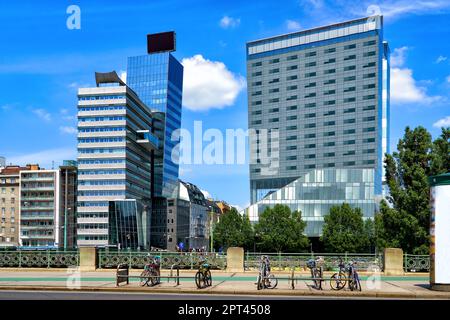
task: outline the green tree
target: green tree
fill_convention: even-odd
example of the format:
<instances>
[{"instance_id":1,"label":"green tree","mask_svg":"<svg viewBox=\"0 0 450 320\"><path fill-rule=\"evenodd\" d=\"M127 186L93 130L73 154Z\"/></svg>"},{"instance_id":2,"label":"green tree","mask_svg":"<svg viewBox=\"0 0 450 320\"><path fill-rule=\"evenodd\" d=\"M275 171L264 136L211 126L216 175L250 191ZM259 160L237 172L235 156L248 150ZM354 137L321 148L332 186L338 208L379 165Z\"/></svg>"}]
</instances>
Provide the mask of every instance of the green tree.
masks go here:
<instances>
[{"instance_id":1,"label":"green tree","mask_svg":"<svg viewBox=\"0 0 450 320\"><path fill-rule=\"evenodd\" d=\"M301 217L301 212L297 211L291 212L288 206L277 204L273 208L267 207L260 216L258 222L255 226L255 232L258 248L263 251L272 252L272 251L281 252L300 252L305 250L309 245L309 240L304 234L304 230L306 226L306 222L303 221Z\"/></svg>"},{"instance_id":2,"label":"green tree","mask_svg":"<svg viewBox=\"0 0 450 320\"><path fill-rule=\"evenodd\" d=\"M366 231L366 227L363 220L363 215L360 208L352 208L348 203L343 203L342 205L331 207L329 214L324 217L324 224L321 239L327 252L334 252L338 253L349 252L366 252L370 246L369 237ZM366 226L370 229L370 223Z\"/></svg>"},{"instance_id":3,"label":"green tree","mask_svg":"<svg viewBox=\"0 0 450 320\"><path fill-rule=\"evenodd\" d=\"M386 181L389 188L390 194L387 198L392 207L383 202L380 207L380 211L377 215L375 224L377 229L377 243L380 249L387 246L397 246L402 248L405 252L423 254L428 252L429 241L428 237L430 209L429 204L429 187L427 179L433 172L431 165L434 161L436 170L443 170L445 157L431 152L442 147L442 143L433 144L430 133L424 128L420 126L412 130L406 126L404 137L400 139L397 147L398 151L386 156L385 162L386 176Z\"/></svg>"},{"instance_id":4,"label":"green tree","mask_svg":"<svg viewBox=\"0 0 450 320\"><path fill-rule=\"evenodd\" d=\"M249 220L248 216L241 216L235 208L233 208L228 212L220 217L220 221L215 225L213 233L214 239L214 247L217 248L221 247L226 248L235 246L249 248L252 246L254 241L253 230Z\"/></svg>"},{"instance_id":5,"label":"green tree","mask_svg":"<svg viewBox=\"0 0 450 320\"><path fill-rule=\"evenodd\" d=\"M436 175L445 173L450 172L450 127L446 128L441 128L442 131L440 136L433 142L431 160L431 171L432 175Z\"/></svg>"}]
</instances>

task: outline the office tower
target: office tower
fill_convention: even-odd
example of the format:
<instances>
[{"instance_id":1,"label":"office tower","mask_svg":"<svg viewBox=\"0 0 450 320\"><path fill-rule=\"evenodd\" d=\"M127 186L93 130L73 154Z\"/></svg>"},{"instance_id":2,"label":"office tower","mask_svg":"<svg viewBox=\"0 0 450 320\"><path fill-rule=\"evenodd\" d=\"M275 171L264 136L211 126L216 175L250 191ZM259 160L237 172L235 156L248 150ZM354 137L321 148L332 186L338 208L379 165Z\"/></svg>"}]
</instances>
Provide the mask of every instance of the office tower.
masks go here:
<instances>
[{"instance_id":1,"label":"office tower","mask_svg":"<svg viewBox=\"0 0 450 320\"><path fill-rule=\"evenodd\" d=\"M77 220L78 226L77 233L79 246L86 245L104 246L109 245L110 221L120 221L123 216L125 225L119 229L126 232L128 222L135 221L144 221L142 226L132 225L142 229L144 233L139 233L143 238L138 241L146 248L149 244L149 232L151 205L151 152L158 153L159 141L152 133L152 124L156 122L151 111L140 99L137 94L122 82L115 72L108 73L96 73L96 88L79 88L78 93L78 183ZM120 205L124 200L134 199L136 203L132 206ZM117 206L110 206L113 201L119 202ZM109 214L110 208L114 211L114 216ZM112 245L121 246L120 242ZM116 235L114 239L122 239ZM133 219L126 218L134 215Z\"/></svg>"},{"instance_id":2,"label":"office tower","mask_svg":"<svg viewBox=\"0 0 450 320\"><path fill-rule=\"evenodd\" d=\"M172 136L175 130L180 129L181 121L182 91L183 81L183 67L172 54L175 49L175 32L170 32L147 35L147 55L128 57L127 74L127 85L135 91L143 102L155 113L155 117L161 120L163 126L154 126L154 133L161 141L164 152L159 155L155 155L154 182L154 197L174 198L178 181L178 163L179 151L175 146L179 143L179 139L176 135Z\"/></svg>"},{"instance_id":3,"label":"office tower","mask_svg":"<svg viewBox=\"0 0 450 320\"><path fill-rule=\"evenodd\" d=\"M57 248L59 245L61 229L60 212L60 177L59 170L46 170L35 167L30 170L22 171L20 173L20 246L24 247L41 248Z\"/></svg>"},{"instance_id":4,"label":"office tower","mask_svg":"<svg viewBox=\"0 0 450 320\"><path fill-rule=\"evenodd\" d=\"M5 167L6 165L6 161L5 157L0 156L0 169Z\"/></svg>"},{"instance_id":5,"label":"office tower","mask_svg":"<svg viewBox=\"0 0 450 320\"><path fill-rule=\"evenodd\" d=\"M316 236L320 234L324 215L328 213L330 205L354 199L353 206L360 206L359 200L372 203L363 209L366 218L373 215L375 195L382 195L383 156L389 149L389 48L383 37L383 16L374 16L255 41L247 42L248 106L249 128L256 130L257 136L249 141L251 158L257 159L250 167L251 209L250 218L256 221L260 210L265 206L277 203L287 203L294 209L300 209L310 224L311 231ZM275 171L267 172L263 157L276 159L279 163ZM265 130L278 133L271 141L279 143L263 145L265 141L260 136ZM357 184L362 188L358 196L350 190L351 185L335 185L339 182ZM317 182L309 189L298 190L301 182L308 183ZM325 180L333 185L326 192ZM335 187L335 193L327 193ZM361 187L367 183L368 190ZM266 146L269 152L262 152ZM323 194L329 194L330 198L326 198Z\"/></svg>"},{"instance_id":6,"label":"office tower","mask_svg":"<svg viewBox=\"0 0 450 320\"><path fill-rule=\"evenodd\" d=\"M19 190L20 172L23 170L29 170L31 166L25 167L10 165L0 169L0 208L1 212L0 221L0 247L11 247L18 246L19 242L19 233L20 213Z\"/></svg>"}]
</instances>

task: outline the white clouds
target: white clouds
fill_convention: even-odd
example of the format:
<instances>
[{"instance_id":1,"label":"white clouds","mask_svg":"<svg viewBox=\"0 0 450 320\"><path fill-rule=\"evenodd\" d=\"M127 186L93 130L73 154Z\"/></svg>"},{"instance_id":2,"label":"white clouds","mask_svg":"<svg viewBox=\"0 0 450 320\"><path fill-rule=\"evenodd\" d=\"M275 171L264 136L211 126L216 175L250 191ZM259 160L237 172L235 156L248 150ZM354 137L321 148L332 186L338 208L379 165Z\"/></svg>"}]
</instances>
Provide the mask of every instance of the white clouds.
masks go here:
<instances>
[{"instance_id":1,"label":"white clouds","mask_svg":"<svg viewBox=\"0 0 450 320\"><path fill-rule=\"evenodd\" d=\"M36 115L43 120L47 122L51 121L51 117L50 113L48 113L45 109L39 108L37 109L33 109L32 112Z\"/></svg>"},{"instance_id":2,"label":"white clouds","mask_svg":"<svg viewBox=\"0 0 450 320\"><path fill-rule=\"evenodd\" d=\"M183 59L182 63L184 67L183 100L183 106L191 110L202 111L214 108L220 109L224 107L233 105L239 93L245 86L245 80L242 76L234 74L228 70L224 63L217 61L211 61L206 59L201 55L196 55L192 57Z\"/></svg>"},{"instance_id":3,"label":"white clouds","mask_svg":"<svg viewBox=\"0 0 450 320\"><path fill-rule=\"evenodd\" d=\"M208 191L204 190L200 190L203 194L206 199L211 199L212 197L210 193Z\"/></svg>"},{"instance_id":4,"label":"white clouds","mask_svg":"<svg viewBox=\"0 0 450 320\"><path fill-rule=\"evenodd\" d=\"M413 71L408 68L402 68L406 61L407 50L410 48L404 46L400 48L396 48L391 56L391 98L391 102L400 104L419 103L429 104L437 101L442 98L439 96L427 96L427 88L419 85L413 77Z\"/></svg>"},{"instance_id":5,"label":"white clouds","mask_svg":"<svg viewBox=\"0 0 450 320\"><path fill-rule=\"evenodd\" d=\"M75 134L77 133L77 129L75 127L67 126L60 126L59 129L61 133L68 134Z\"/></svg>"},{"instance_id":6,"label":"white clouds","mask_svg":"<svg viewBox=\"0 0 450 320\"><path fill-rule=\"evenodd\" d=\"M25 154L17 156L7 156L8 162L19 165L34 164L38 164L42 167L50 168L53 160L55 164L55 167L63 162L63 160L67 160L76 159L76 148L59 148L57 149L52 149L35 152L29 154Z\"/></svg>"},{"instance_id":7,"label":"white clouds","mask_svg":"<svg viewBox=\"0 0 450 320\"><path fill-rule=\"evenodd\" d=\"M450 7L450 3L445 0L423 0L419 1L401 0L396 1L383 1L378 4L380 8L381 14L385 17L389 18L396 17L401 15L410 14L421 14L433 12L442 10Z\"/></svg>"},{"instance_id":8,"label":"white clouds","mask_svg":"<svg viewBox=\"0 0 450 320\"><path fill-rule=\"evenodd\" d=\"M127 73L126 71L122 70L119 72L119 76L121 80L125 83L126 83Z\"/></svg>"},{"instance_id":9,"label":"white clouds","mask_svg":"<svg viewBox=\"0 0 450 320\"><path fill-rule=\"evenodd\" d=\"M433 124L433 127L439 128L446 127L450 127L450 116L448 116L439 120Z\"/></svg>"},{"instance_id":10,"label":"white clouds","mask_svg":"<svg viewBox=\"0 0 450 320\"><path fill-rule=\"evenodd\" d=\"M450 85L450 75L446 77L447 84L448 82Z\"/></svg>"},{"instance_id":11,"label":"white clouds","mask_svg":"<svg viewBox=\"0 0 450 320\"><path fill-rule=\"evenodd\" d=\"M300 23L294 20L286 20L286 28L291 31L296 31L301 29L301 27Z\"/></svg>"},{"instance_id":12,"label":"white clouds","mask_svg":"<svg viewBox=\"0 0 450 320\"><path fill-rule=\"evenodd\" d=\"M238 27L240 23L240 19L231 17L225 15L220 21L219 23L220 27L224 28L225 29Z\"/></svg>"},{"instance_id":13,"label":"white clouds","mask_svg":"<svg viewBox=\"0 0 450 320\"><path fill-rule=\"evenodd\" d=\"M394 51L391 55L390 62L391 67L399 67L404 65L406 59L406 55L407 51L409 48L405 46L402 46L404 47L394 49Z\"/></svg>"},{"instance_id":14,"label":"white clouds","mask_svg":"<svg viewBox=\"0 0 450 320\"><path fill-rule=\"evenodd\" d=\"M436 60L437 65L438 64L447 60L447 57L445 56L440 55Z\"/></svg>"}]
</instances>

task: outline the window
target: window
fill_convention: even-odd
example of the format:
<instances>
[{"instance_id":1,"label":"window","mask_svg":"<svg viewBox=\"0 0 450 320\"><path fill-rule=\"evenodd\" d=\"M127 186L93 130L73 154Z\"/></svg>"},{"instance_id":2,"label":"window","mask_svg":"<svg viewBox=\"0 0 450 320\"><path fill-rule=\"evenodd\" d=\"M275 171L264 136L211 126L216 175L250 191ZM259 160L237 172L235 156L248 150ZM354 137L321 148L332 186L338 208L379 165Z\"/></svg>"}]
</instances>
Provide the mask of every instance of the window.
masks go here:
<instances>
[{"instance_id":1,"label":"window","mask_svg":"<svg viewBox=\"0 0 450 320\"><path fill-rule=\"evenodd\" d=\"M344 98L343 102L345 103L354 102L356 101L356 98L355 97L352 97L348 98Z\"/></svg>"},{"instance_id":2,"label":"window","mask_svg":"<svg viewBox=\"0 0 450 320\"><path fill-rule=\"evenodd\" d=\"M272 88L271 90L270 88L268 92L271 93L275 93L279 92L279 88Z\"/></svg>"},{"instance_id":3,"label":"window","mask_svg":"<svg viewBox=\"0 0 450 320\"><path fill-rule=\"evenodd\" d=\"M325 137L335 136L335 132L333 131L329 131L331 132L324 132L323 135Z\"/></svg>"},{"instance_id":4,"label":"window","mask_svg":"<svg viewBox=\"0 0 450 320\"><path fill-rule=\"evenodd\" d=\"M375 110L375 105L371 105L363 107L363 111Z\"/></svg>"},{"instance_id":5,"label":"window","mask_svg":"<svg viewBox=\"0 0 450 320\"><path fill-rule=\"evenodd\" d=\"M314 154L308 154L303 157L306 159L315 159L316 157L316 155Z\"/></svg>"},{"instance_id":6,"label":"window","mask_svg":"<svg viewBox=\"0 0 450 320\"><path fill-rule=\"evenodd\" d=\"M317 146L314 144L306 144L305 147L305 149L309 149L314 148Z\"/></svg>"},{"instance_id":7,"label":"window","mask_svg":"<svg viewBox=\"0 0 450 320\"><path fill-rule=\"evenodd\" d=\"M272 118L267 121L270 123L279 122L279 118Z\"/></svg>"},{"instance_id":8,"label":"window","mask_svg":"<svg viewBox=\"0 0 450 320\"><path fill-rule=\"evenodd\" d=\"M352 86L354 87L349 87L344 89L344 92L351 92L356 91L356 87Z\"/></svg>"},{"instance_id":9,"label":"window","mask_svg":"<svg viewBox=\"0 0 450 320\"><path fill-rule=\"evenodd\" d=\"M288 111L297 110L297 106L295 105L291 106L288 106L287 109Z\"/></svg>"},{"instance_id":10,"label":"window","mask_svg":"<svg viewBox=\"0 0 450 320\"><path fill-rule=\"evenodd\" d=\"M252 107L253 106L261 105L262 103L262 101L253 101L252 103Z\"/></svg>"},{"instance_id":11,"label":"window","mask_svg":"<svg viewBox=\"0 0 450 320\"><path fill-rule=\"evenodd\" d=\"M305 165L304 168L307 169L314 169L316 167L315 164L308 164L310 165Z\"/></svg>"},{"instance_id":12,"label":"window","mask_svg":"<svg viewBox=\"0 0 450 320\"><path fill-rule=\"evenodd\" d=\"M350 166L355 165L355 161L346 161L348 162L344 162L343 165L346 166Z\"/></svg>"},{"instance_id":13,"label":"window","mask_svg":"<svg viewBox=\"0 0 450 320\"><path fill-rule=\"evenodd\" d=\"M312 118L316 117L316 113L308 113L310 114L305 114L305 118Z\"/></svg>"},{"instance_id":14,"label":"window","mask_svg":"<svg viewBox=\"0 0 450 320\"><path fill-rule=\"evenodd\" d=\"M335 142L333 141L329 142L326 142L322 145L325 147L330 147L335 146Z\"/></svg>"},{"instance_id":15,"label":"window","mask_svg":"<svg viewBox=\"0 0 450 320\"><path fill-rule=\"evenodd\" d=\"M371 52L367 52L363 53L363 57L367 57L374 56L376 55L376 51L369 51Z\"/></svg>"},{"instance_id":16,"label":"window","mask_svg":"<svg viewBox=\"0 0 450 320\"><path fill-rule=\"evenodd\" d=\"M307 103L309 104L305 104L305 108L309 108L316 107L316 103Z\"/></svg>"},{"instance_id":17,"label":"window","mask_svg":"<svg viewBox=\"0 0 450 320\"><path fill-rule=\"evenodd\" d=\"M333 163L326 163L322 166L324 166L324 168L328 168L335 167L335 164Z\"/></svg>"},{"instance_id":18,"label":"window","mask_svg":"<svg viewBox=\"0 0 450 320\"><path fill-rule=\"evenodd\" d=\"M334 79L330 79L325 81L324 80L324 85L335 84L336 82L336 80Z\"/></svg>"},{"instance_id":19,"label":"window","mask_svg":"<svg viewBox=\"0 0 450 320\"><path fill-rule=\"evenodd\" d=\"M361 131L366 132L374 132L375 131L375 127L366 127L368 128L363 128L363 130Z\"/></svg>"},{"instance_id":20,"label":"window","mask_svg":"<svg viewBox=\"0 0 450 320\"><path fill-rule=\"evenodd\" d=\"M287 136L286 138L286 142L287 141L297 140L297 136Z\"/></svg>"},{"instance_id":21,"label":"window","mask_svg":"<svg viewBox=\"0 0 450 320\"><path fill-rule=\"evenodd\" d=\"M354 134L356 132L355 129L347 129L343 131L343 134Z\"/></svg>"},{"instance_id":22,"label":"window","mask_svg":"<svg viewBox=\"0 0 450 320\"><path fill-rule=\"evenodd\" d=\"M316 87L316 82L310 82L312 83L308 83L308 84L304 86L305 88Z\"/></svg>"},{"instance_id":23,"label":"window","mask_svg":"<svg viewBox=\"0 0 450 320\"><path fill-rule=\"evenodd\" d=\"M286 60L288 61L295 60L298 58L298 55L291 55L293 56L288 56Z\"/></svg>"},{"instance_id":24,"label":"window","mask_svg":"<svg viewBox=\"0 0 450 320\"><path fill-rule=\"evenodd\" d=\"M363 68L374 67L376 66L376 62L370 62L365 64L364 63Z\"/></svg>"},{"instance_id":25,"label":"window","mask_svg":"<svg viewBox=\"0 0 450 320\"><path fill-rule=\"evenodd\" d=\"M279 63L277 62L281 61L277 58L275 59L273 59L269 60L269 64Z\"/></svg>"},{"instance_id":26,"label":"window","mask_svg":"<svg viewBox=\"0 0 450 320\"><path fill-rule=\"evenodd\" d=\"M354 155L356 154L356 151L354 150L349 150L345 152L344 151L343 156Z\"/></svg>"},{"instance_id":27,"label":"window","mask_svg":"<svg viewBox=\"0 0 450 320\"><path fill-rule=\"evenodd\" d=\"M279 112L279 108L271 108L273 109L269 109L269 113Z\"/></svg>"},{"instance_id":28,"label":"window","mask_svg":"<svg viewBox=\"0 0 450 320\"><path fill-rule=\"evenodd\" d=\"M257 96L262 94L262 91L255 91L257 92L253 92L252 95L253 96Z\"/></svg>"},{"instance_id":29,"label":"window","mask_svg":"<svg viewBox=\"0 0 450 320\"><path fill-rule=\"evenodd\" d=\"M362 153L365 154L371 154L375 153L375 149L364 149Z\"/></svg>"},{"instance_id":30,"label":"window","mask_svg":"<svg viewBox=\"0 0 450 320\"><path fill-rule=\"evenodd\" d=\"M260 110L255 110L257 111L252 111L252 113L250 114L255 115L261 115L262 113L262 111Z\"/></svg>"},{"instance_id":31,"label":"window","mask_svg":"<svg viewBox=\"0 0 450 320\"><path fill-rule=\"evenodd\" d=\"M260 81L256 81L258 82L254 82L253 81L252 86L258 86L262 85L262 82Z\"/></svg>"},{"instance_id":32,"label":"window","mask_svg":"<svg viewBox=\"0 0 450 320\"><path fill-rule=\"evenodd\" d=\"M371 100L375 99L375 95L365 95L367 96L363 96L363 100Z\"/></svg>"},{"instance_id":33,"label":"window","mask_svg":"<svg viewBox=\"0 0 450 320\"><path fill-rule=\"evenodd\" d=\"M349 124L356 123L356 119L346 119L342 122L345 124Z\"/></svg>"},{"instance_id":34,"label":"window","mask_svg":"<svg viewBox=\"0 0 450 320\"><path fill-rule=\"evenodd\" d=\"M298 69L298 66L296 65L291 65L293 66L289 66L285 69L288 71L294 70Z\"/></svg>"},{"instance_id":35,"label":"window","mask_svg":"<svg viewBox=\"0 0 450 320\"><path fill-rule=\"evenodd\" d=\"M309 93L304 96L304 98L306 98L315 97L316 95L316 93L314 92L310 93Z\"/></svg>"},{"instance_id":36,"label":"window","mask_svg":"<svg viewBox=\"0 0 450 320\"><path fill-rule=\"evenodd\" d=\"M375 164L375 160L363 160L362 163L364 165L366 165Z\"/></svg>"},{"instance_id":37,"label":"window","mask_svg":"<svg viewBox=\"0 0 450 320\"><path fill-rule=\"evenodd\" d=\"M375 138L365 138L364 140L363 138L363 143L370 143L375 142Z\"/></svg>"},{"instance_id":38,"label":"window","mask_svg":"<svg viewBox=\"0 0 450 320\"><path fill-rule=\"evenodd\" d=\"M367 74L364 74L363 77L365 79L370 78L374 78L375 77L375 73L371 73Z\"/></svg>"},{"instance_id":39,"label":"window","mask_svg":"<svg viewBox=\"0 0 450 320\"><path fill-rule=\"evenodd\" d=\"M356 143L355 140L345 140L343 143L343 145L352 145Z\"/></svg>"},{"instance_id":40,"label":"window","mask_svg":"<svg viewBox=\"0 0 450 320\"><path fill-rule=\"evenodd\" d=\"M375 116L370 116L368 117L364 117L363 120L364 122L373 121L375 120Z\"/></svg>"},{"instance_id":41,"label":"window","mask_svg":"<svg viewBox=\"0 0 450 320\"><path fill-rule=\"evenodd\" d=\"M292 130L297 130L297 126L287 126L286 129L287 131Z\"/></svg>"},{"instance_id":42,"label":"window","mask_svg":"<svg viewBox=\"0 0 450 320\"><path fill-rule=\"evenodd\" d=\"M351 81L352 81L356 80L356 76L348 76L350 77L345 77L344 80L344 82Z\"/></svg>"},{"instance_id":43,"label":"window","mask_svg":"<svg viewBox=\"0 0 450 320\"><path fill-rule=\"evenodd\" d=\"M348 50L356 48L356 44L349 44L351 45L346 45L344 46L344 50Z\"/></svg>"},{"instance_id":44,"label":"window","mask_svg":"<svg viewBox=\"0 0 450 320\"><path fill-rule=\"evenodd\" d=\"M288 120L296 120L297 119L297 115L293 115L292 116L288 116L287 115L286 120L290 121Z\"/></svg>"},{"instance_id":45,"label":"window","mask_svg":"<svg viewBox=\"0 0 450 320\"><path fill-rule=\"evenodd\" d=\"M296 75L293 75L289 76L285 79L288 81L294 80L298 79L298 76Z\"/></svg>"},{"instance_id":46,"label":"window","mask_svg":"<svg viewBox=\"0 0 450 320\"><path fill-rule=\"evenodd\" d=\"M313 62L305 63L305 67L311 67L316 66L316 62L315 61Z\"/></svg>"},{"instance_id":47,"label":"window","mask_svg":"<svg viewBox=\"0 0 450 320\"><path fill-rule=\"evenodd\" d=\"M258 62L256 62L252 63L252 67L257 67L262 66L262 62L260 61Z\"/></svg>"},{"instance_id":48,"label":"window","mask_svg":"<svg viewBox=\"0 0 450 320\"><path fill-rule=\"evenodd\" d=\"M324 92L324 95L328 95L335 94L336 91L334 90L328 90Z\"/></svg>"},{"instance_id":49,"label":"window","mask_svg":"<svg viewBox=\"0 0 450 320\"><path fill-rule=\"evenodd\" d=\"M269 70L269 74L279 73L278 72L280 71L279 68L277 68Z\"/></svg>"},{"instance_id":50,"label":"window","mask_svg":"<svg viewBox=\"0 0 450 320\"><path fill-rule=\"evenodd\" d=\"M325 126L330 126L335 125L335 121L327 121L322 124Z\"/></svg>"},{"instance_id":51,"label":"window","mask_svg":"<svg viewBox=\"0 0 450 320\"><path fill-rule=\"evenodd\" d=\"M296 150L297 150L297 146L287 146L286 149L287 151Z\"/></svg>"},{"instance_id":52,"label":"window","mask_svg":"<svg viewBox=\"0 0 450 320\"><path fill-rule=\"evenodd\" d=\"M255 120L250 123L253 125L258 125L262 124L262 120Z\"/></svg>"},{"instance_id":53,"label":"window","mask_svg":"<svg viewBox=\"0 0 450 320\"><path fill-rule=\"evenodd\" d=\"M369 46L374 45L376 44L376 40L369 40L371 41L367 41L363 43L363 46Z\"/></svg>"},{"instance_id":54,"label":"window","mask_svg":"<svg viewBox=\"0 0 450 320\"><path fill-rule=\"evenodd\" d=\"M292 95L294 96L290 96L286 98L286 101L296 100L297 99L297 95Z\"/></svg>"},{"instance_id":55,"label":"window","mask_svg":"<svg viewBox=\"0 0 450 320\"><path fill-rule=\"evenodd\" d=\"M293 90L294 90L298 89L298 86L296 85L292 85L294 86L288 86L286 90L288 91Z\"/></svg>"},{"instance_id":56,"label":"window","mask_svg":"<svg viewBox=\"0 0 450 320\"><path fill-rule=\"evenodd\" d=\"M287 155L286 160L290 161L288 160L297 160L297 156L293 155L294 156L288 156Z\"/></svg>"},{"instance_id":57,"label":"window","mask_svg":"<svg viewBox=\"0 0 450 320\"><path fill-rule=\"evenodd\" d=\"M279 98L271 98L273 99L269 99L268 102L271 103L275 103L279 102Z\"/></svg>"},{"instance_id":58,"label":"window","mask_svg":"<svg viewBox=\"0 0 450 320\"><path fill-rule=\"evenodd\" d=\"M324 70L324 74L332 74L336 72L336 69L326 69L328 70Z\"/></svg>"},{"instance_id":59,"label":"window","mask_svg":"<svg viewBox=\"0 0 450 320\"><path fill-rule=\"evenodd\" d=\"M336 61L336 59L335 58L331 58L324 62L324 64L326 64L335 63Z\"/></svg>"},{"instance_id":60,"label":"window","mask_svg":"<svg viewBox=\"0 0 450 320\"><path fill-rule=\"evenodd\" d=\"M356 66L352 65L353 66L348 66L344 67L344 71L351 71L356 69Z\"/></svg>"},{"instance_id":61,"label":"window","mask_svg":"<svg viewBox=\"0 0 450 320\"><path fill-rule=\"evenodd\" d=\"M335 105L336 101L334 100L330 100L328 101L324 101L323 105Z\"/></svg>"},{"instance_id":62,"label":"window","mask_svg":"<svg viewBox=\"0 0 450 320\"><path fill-rule=\"evenodd\" d=\"M315 128L316 126L316 124L314 123L308 123L310 124L305 124L305 126L304 127L308 129L309 128Z\"/></svg>"},{"instance_id":63,"label":"window","mask_svg":"<svg viewBox=\"0 0 450 320\"><path fill-rule=\"evenodd\" d=\"M314 138L316 137L316 134L314 133L308 133L310 134L305 134L304 137L305 139Z\"/></svg>"},{"instance_id":64,"label":"window","mask_svg":"<svg viewBox=\"0 0 450 320\"><path fill-rule=\"evenodd\" d=\"M305 55L305 57L311 57L316 56L316 52L314 51L312 52L307 52Z\"/></svg>"},{"instance_id":65,"label":"window","mask_svg":"<svg viewBox=\"0 0 450 320\"><path fill-rule=\"evenodd\" d=\"M278 83L279 82L279 78L275 78L271 80L267 83L271 84L274 83Z\"/></svg>"},{"instance_id":66,"label":"window","mask_svg":"<svg viewBox=\"0 0 450 320\"><path fill-rule=\"evenodd\" d=\"M364 86L363 84L363 88L364 90L368 89L372 89L376 87L375 84L365 84Z\"/></svg>"},{"instance_id":67,"label":"window","mask_svg":"<svg viewBox=\"0 0 450 320\"><path fill-rule=\"evenodd\" d=\"M316 76L316 72L309 72L311 73L307 73L305 74L305 78L313 77Z\"/></svg>"},{"instance_id":68,"label":"window","mask_svg":"<svg viewBox=\"0 0 450 320\"><path fill-rule=\"evenodd\" d=\"M325 54L332 53L336 52L336 48L327 48L329 49L325 49L324 52Z\"/></svg>"},{"instance_id":69,"label":"window","mask_svg":"<svg viewBox=\"0 0 450 320\"><path fill-rule=\"evenodd\" d=\"M259 72L254 72L253 71L252 76L261 76L262 75L262 71L257 71Z\"/></svg>"},{"instance_id":70,"label":"window","mask_svg":"<svg viewBox=\"0 0 450 320\"><path fill-rule=\"evenodd\" d=\"M322 156L327 157L334 157L335 156L335 152L331 152L327 153L323 153L325 154Z\"/></svg>"},{"instance_id":71,"label":"window","mask_svg":"<svg viewBox=\"0 0 450 320\"><path fill-rule=\"evenodd\" d=\"M334 110L330 110L330 111L323 112L325 113L322 115L326 116L335 115L335 111Z\"/></svg>"},{"instance_id":72,"label":"window","mask_svg":"<svg viewBox=\"0 0 450 320\"><path fill-rule=\"evenodd\" d=\"M344 56L344 61L352 60L356 59L356 55L349 55L345 57Z\"/></svg>"}]
</instances>

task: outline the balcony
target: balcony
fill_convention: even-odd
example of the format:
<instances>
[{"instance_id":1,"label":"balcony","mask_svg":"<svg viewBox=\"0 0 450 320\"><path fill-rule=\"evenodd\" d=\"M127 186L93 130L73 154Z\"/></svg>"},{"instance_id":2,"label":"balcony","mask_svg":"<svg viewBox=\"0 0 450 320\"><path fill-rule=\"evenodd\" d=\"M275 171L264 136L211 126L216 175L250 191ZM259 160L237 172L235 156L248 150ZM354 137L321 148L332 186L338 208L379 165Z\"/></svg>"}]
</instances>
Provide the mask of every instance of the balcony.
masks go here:
<instances>
[{"instance_id":1,"label":"balcony","mask_svg":"<svg viewBox=\"0 0 450 320\"><path fill-rule=\"evenodd\" d=\"M138 143L145 147L149 151L153 150L157 150L159 147L159 139L152 133L148 130L138 130L137 133L137 143Z\"/></svg>"}]
</instances>

